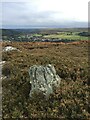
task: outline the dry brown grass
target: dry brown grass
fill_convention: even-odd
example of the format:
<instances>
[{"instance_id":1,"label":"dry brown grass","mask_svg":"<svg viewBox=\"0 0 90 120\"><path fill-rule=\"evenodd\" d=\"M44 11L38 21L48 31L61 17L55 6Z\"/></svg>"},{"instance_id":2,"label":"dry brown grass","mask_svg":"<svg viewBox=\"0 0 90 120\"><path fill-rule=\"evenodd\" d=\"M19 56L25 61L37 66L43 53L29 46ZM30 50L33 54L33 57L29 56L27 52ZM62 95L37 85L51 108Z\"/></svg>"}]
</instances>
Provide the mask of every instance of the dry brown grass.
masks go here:
<instances>
[{"instance_id":1,"label":"dry brown grass","mask_svg":"<svg viewBox=\"0 0 90 120\"><path fill-rule=\"evenodd\" d=\"M82 119L89 120L90 115L88 109L88 94L89 88L87 84L88 76L88 42L82 42L66 44L61 43L39 42L34 43L32 42L17 42L3 43L3 47L7 46L8 45L18 48L21 52L16 51L8 52L2 54L2 59L6 61L6 62L2 69L3 75L8 76L7 78L3 80L3 117L11 118L12 116L16 118L24 117L31 118L31 117L38 118L44 117L53 118L60 118L58 119L64 118L65 120L70 119ZM54 94L50 96L49 100L47 101L44 99L40 100L38 96L34 98L31 100L28 95L29 93L30 86L29 81L30 81L28 73L29 67L35 64L40 64L44 65L49 63L55 65L55 67L58 74L62 79L60 86L60 88L56 90Z\"/></svg>"}]
</instances>

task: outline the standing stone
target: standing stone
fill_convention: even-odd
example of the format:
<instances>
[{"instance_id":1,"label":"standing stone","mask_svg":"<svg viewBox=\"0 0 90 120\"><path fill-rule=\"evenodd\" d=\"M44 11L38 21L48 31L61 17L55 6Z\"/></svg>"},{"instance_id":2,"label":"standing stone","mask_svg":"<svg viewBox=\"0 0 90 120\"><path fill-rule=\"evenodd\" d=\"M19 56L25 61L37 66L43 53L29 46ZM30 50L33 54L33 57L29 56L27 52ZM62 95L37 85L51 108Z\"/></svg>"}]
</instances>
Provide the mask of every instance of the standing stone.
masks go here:
<instances>
[{"instance_id":1,"label":"standing stone","mask_svg":"<svg viewBox=\"0 0 90 120\"><path fill-rule=\"evenodd\" d=\"M40 92L41 93L47 97L51 94L53 93L54 88L59 87L61 79L56 73L56 71L54 67L55 66L53 66L50 64L49 64L45 66L41 66L35 65L31 66L29 70L30 79L31 87L30 93L30 97L34 94L32 93L36 93L34 92L39 93Z\"/></svg>"}]
</instances>

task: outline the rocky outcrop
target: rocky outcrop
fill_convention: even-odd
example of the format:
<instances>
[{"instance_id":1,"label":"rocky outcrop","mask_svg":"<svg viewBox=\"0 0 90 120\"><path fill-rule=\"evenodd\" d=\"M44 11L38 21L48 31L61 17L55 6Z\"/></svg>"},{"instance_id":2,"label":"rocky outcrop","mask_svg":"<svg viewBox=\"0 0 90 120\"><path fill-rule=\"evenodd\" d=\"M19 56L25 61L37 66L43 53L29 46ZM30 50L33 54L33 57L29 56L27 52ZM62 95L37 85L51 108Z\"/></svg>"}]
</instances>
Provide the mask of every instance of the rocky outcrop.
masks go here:
<instances>
[{"instance_id":1,"label":"rocky outcrop","mask_svg":"<svg viewBox=\"0 0 90 120\"><path fill-rule=\"evenodd\" d=\"M18 49L14 47L10 46L8 46L4 48L3 51L4 52L13 51L14 50L18 51Z\"/></svg>"},{"instance_id":2,"label":"rocky outcrop","mask_svg":"<svg viewBox=\"0 0 90 120\"><path fill-rule=\"evenodd\" d=\"M39 92L43 94L43 95L48 97L49 95L53 93L55 87L56 88L60 86L60 84L61 78L56 74L56 70L55 70L54 66L53 66L50 64L49 64L45 66L36 66L38 65L31 66L29 70L30 80L31 85L30 96L30 98L33 94L33 93L37 92L35 93L39 93Z\"/></svg>"},{"instance_id":3,"label":"rocky outcrop","mask_svg":"<svg viewBox=\"0 0 90 120\"><path fill-rule=\"evenodd\" d=\"M5 62L6 61L0 61L0 65L3 65Z\"/></svg>"}]
</instances>

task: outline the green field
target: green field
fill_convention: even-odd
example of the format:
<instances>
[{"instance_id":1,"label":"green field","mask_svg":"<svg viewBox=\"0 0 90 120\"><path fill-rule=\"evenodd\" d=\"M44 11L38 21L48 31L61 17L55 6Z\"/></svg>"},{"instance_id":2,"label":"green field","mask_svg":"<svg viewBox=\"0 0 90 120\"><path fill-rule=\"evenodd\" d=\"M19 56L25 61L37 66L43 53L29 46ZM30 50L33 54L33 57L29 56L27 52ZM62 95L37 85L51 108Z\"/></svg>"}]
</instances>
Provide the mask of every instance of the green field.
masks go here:
<instances>
[{"instance_id":1,"label":"green field","mask_svg":"<svg viewBox=\"0 0 90 120\"><path fill-rule=\"evenodd\" d=\"M60 29L28 29L30 30L24 29L17 30L9 29L5 30L4 28L2 31L2 37L3 41L19 41L17 42L22 41L22 42L26 41L26 42L41 41L46 40L47 42L47 40L51 42L52 41L56 39L58 40L62 40L62 42L66 42L71 41L71 43L74 39L75 41L84 40L88 40L88 38L90 35L87 29L85 28L80 28L74 29L76 28L70 28L64 29L58 28Z\"/></svg>"},{"instance_id":2,"label":"green field","mask_svg":"<svg viewBox=\"0 0 90 120\"><path fill-rule=\"evenodd\" d=\"M44 38L50 38L48 39L53 38L63 39L76 40L88 40L88 37L78 35L78 32L69 33L67 32L59 32L56 34L45 35Z\"/></svg>"}]
</instances>

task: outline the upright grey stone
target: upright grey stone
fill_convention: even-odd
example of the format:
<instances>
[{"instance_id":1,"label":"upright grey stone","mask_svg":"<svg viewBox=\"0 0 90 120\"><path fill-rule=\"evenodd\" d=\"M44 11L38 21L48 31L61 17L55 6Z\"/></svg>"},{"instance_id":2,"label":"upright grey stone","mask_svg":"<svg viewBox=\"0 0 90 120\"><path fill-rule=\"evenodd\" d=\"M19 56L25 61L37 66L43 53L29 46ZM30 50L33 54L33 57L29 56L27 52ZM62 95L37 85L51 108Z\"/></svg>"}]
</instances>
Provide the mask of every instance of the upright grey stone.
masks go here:
<instances>
[{"instance_id":1,"label":"upright grey stone","mask_svg":"<svg viewBox=\"0 0 90 120\"><path fill-rule=\"evenodd\" d=\"M54 88L59 87L61 79L56 73L56 71L54 67L55 66L53 66L50 64L49 64L45 66L41 66L35 65L31 66L29 70L30 80L31 85L30 96L31 97L33 93L36 93L34 92L39 93L40 92L41 93L47 97L52 93L53 93Z\"/></svg>"}]
</instances>

